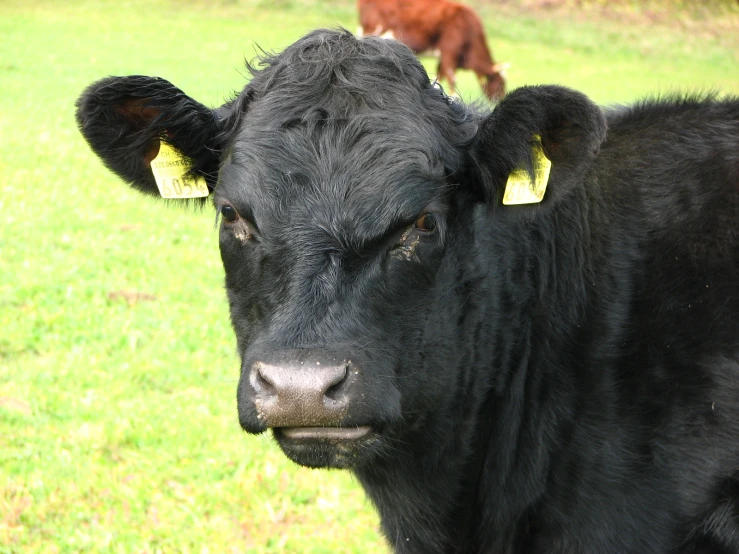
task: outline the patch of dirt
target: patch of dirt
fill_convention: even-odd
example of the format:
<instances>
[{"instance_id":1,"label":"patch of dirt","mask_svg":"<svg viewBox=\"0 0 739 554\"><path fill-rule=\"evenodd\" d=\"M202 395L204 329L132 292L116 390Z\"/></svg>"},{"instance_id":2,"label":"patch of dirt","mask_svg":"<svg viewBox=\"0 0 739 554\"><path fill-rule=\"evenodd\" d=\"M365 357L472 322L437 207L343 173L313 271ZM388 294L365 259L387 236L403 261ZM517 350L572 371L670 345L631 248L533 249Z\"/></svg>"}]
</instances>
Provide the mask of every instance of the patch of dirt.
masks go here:
<instances>
[{"instance_id":1,"label":"patch of dirt","mask_svg":"<svg viewBox=\"0 0 739 554\"><path fill-rule=\"evenodd\" d=\"M26 402L16 398L8 397L0 397L0 408L6 408L6 409L19 412L25 415L30 415L32 411L30 405Z\"/></svg>"},{"instance_id":2,"label":"patch of dirt","mask_svg":"<svg viewBox=\"0 0 739 554\"><path fill-rule=\"evenodd\" d=\"M114 291L108 292L107 298L112 301L123 300L131 307L139 302L149 302L158 300L156 296L148 293L137 291L124 289L124 290Z\"/></svg>"},{"instance_id":3,"label":"patch of dirt","mask_svg":"<svg viewBox=\"0 0 739 554\"><path fill-rule=\"evenodd\" d=\"M118 226L118 229L123 232L126 232L140 229L142 226L139 224L122 224Z\"/></svg>"}]
</instances>

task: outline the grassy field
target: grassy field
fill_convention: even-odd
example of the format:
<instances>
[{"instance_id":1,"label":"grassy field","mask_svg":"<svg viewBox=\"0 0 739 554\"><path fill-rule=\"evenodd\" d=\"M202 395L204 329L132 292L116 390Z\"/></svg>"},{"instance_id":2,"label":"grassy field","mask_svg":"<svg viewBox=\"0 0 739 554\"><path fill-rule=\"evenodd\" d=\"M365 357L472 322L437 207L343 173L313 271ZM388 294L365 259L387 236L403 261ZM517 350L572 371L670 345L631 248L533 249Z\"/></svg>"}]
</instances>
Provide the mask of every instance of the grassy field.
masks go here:
<instances>
[{"instance_id":1,"label":"grassy field","mask_svg":"<svg viewBox=\"0 0 739 554\"><path fill-rule=\"evenodd\" d=\"M213 214L166 207L129 191L95 159L74 128L73 101L87 83L110 74L143 73L165 77L208 105L220 104L246 82L243 63L261 48L278 50L316 26L357 26L354 2L336 1L75 1L3 0L0 4L0 426L0 553L157 552L224 553L387 553L373 509L348 473L306 470L287 461L268 437L246 437L237 426L235 399L238 365L224 297ZM572 11L566 5L547 10L535 2L521 6L477 3L498 60L510 62L509 85L556 82L578 88L602 103L627 102L645 94L677 88L739 92L739 30L736 13L658 19L630 10L616 17L596 10ZM479 97L473 76L461 75L461 95L467 100Z\"/></svg>"}]
</instances>

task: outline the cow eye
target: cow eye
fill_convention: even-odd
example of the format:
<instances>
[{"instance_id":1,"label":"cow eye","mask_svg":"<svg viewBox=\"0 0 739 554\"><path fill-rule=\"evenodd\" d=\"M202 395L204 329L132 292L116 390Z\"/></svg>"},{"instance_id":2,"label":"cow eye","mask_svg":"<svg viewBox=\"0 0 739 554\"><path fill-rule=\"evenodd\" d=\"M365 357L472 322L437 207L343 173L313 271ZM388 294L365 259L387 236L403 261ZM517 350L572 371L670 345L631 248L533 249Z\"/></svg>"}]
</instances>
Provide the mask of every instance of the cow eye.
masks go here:
<instances>
[{"instance_id":1,"label":"cow eye","mask_svg":"<svg viewBox=\"0 0 739 554\"><path fill-rule=\"evenodd\" d=\"M236 222L239 218L239 214L233 206L227 205L223 205L220 209L221 215L226 222L231 223Z\"/></svg>"},{"instance_id":2,"label":"cow eye","mask_svg":"<svg viewBox=\"0 0 739 554\"><path fill-rule=\"evenodd\" d=\"M421 232L430 233L437 229L437 223L436 218L433 214L429 213L425 213L418 218L415 222L415 228Z\"/></svg>"}]
</instances>

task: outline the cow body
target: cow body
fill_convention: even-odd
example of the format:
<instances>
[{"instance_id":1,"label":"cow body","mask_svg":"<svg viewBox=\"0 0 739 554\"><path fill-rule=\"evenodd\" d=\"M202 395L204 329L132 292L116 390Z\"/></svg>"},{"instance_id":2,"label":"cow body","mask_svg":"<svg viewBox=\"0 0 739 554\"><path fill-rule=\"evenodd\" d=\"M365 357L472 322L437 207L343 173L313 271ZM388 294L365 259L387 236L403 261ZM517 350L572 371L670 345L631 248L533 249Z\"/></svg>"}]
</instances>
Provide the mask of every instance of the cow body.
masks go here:
<instances>
[{"instance_id":1,"label":"cow body","mask_svg":"<svg viewBox=\"0 0 739 554\"><path fill-rule=\"evenodd\" d=\"M482 23L473 10L465 5L447 0L358 0L358 6L361 30L366 35L391 36L407 45L418 54L438 50L439 63L438 68L439 79L446 79L452 94L456 88L456 69L468 69L475 72L486 96L492 100L498 100L505 95L505 82L502 72L504 65L495 63L488 47Z\"/></svg>"},{"instance_id":2,"label":"cow body","mask_svg":"<svg viewBox=\"0 0 739 554\"><path fill-rule=\"evenodd\" d=\"M347 468L354 472L379 511L384 533L397 553L728 554L739 552L739 369L737 266L739 158L739 99L668 98L604 113L581 94L561 87L526 87L513 92L491 113L480 113L452 100L432 85L411 52L397 42L318 30L263 63L239 97L212 111L163 80L145 77L108 78L91 86L80 98L77 117L83 134L108 166L145 193L155 191L148 165L163 138L191 158L193 173L205 176L221 215L220 242L230 309L241 361L238 406L241 426L251 434L271 430L286 455L305 466ZM553 166L542 203L509 207L500 203L511 171L531 167L536 138Z\"/></svg>"}]
</instances>

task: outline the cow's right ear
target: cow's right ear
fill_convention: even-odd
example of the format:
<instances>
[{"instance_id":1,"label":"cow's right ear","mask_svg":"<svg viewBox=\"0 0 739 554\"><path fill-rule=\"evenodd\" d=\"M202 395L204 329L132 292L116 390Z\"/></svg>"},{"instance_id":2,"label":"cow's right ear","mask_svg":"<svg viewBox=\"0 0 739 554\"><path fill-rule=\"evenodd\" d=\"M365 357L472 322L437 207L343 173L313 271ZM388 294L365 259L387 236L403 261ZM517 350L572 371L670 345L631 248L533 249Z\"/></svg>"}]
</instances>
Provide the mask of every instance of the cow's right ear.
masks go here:
<instances>
[{"instance_id":1,"label":"cow's right ear","mask_svg":"<svg viewBox=\"0 0 739 554\"><path fill-rule=\"evenodd\" d=\"M110 169L140 191L150 194L159 194L150 164L159 152L161 140L165 140L192 161L190 172L204 177L210 190L214 189L218 167L220 146L216 143L222 126L216 110L212 110L192 99L179 89L164 79L144 76L108 77L94 83L85 90L77 101L76 119L80 130L92 149Z\"/></svg>"},{"instance_id":2,"label":"cow's right ear","mask_svg":"<svg viewBox=\"0 0 739 554\"><path fill-rule=\"evenodd\" d=\"M495 109L481 124L476 137L471 146L471 154L475 169L474 188L479 196L494 207L501 207L500 211L511 214L534 214L555 203L575 187L582 184L584 176L595 158L606 135L606 121L602 110L581 93L561 86L529 86L517 89L504 98Z\"/></svg>"}]
</instances>

